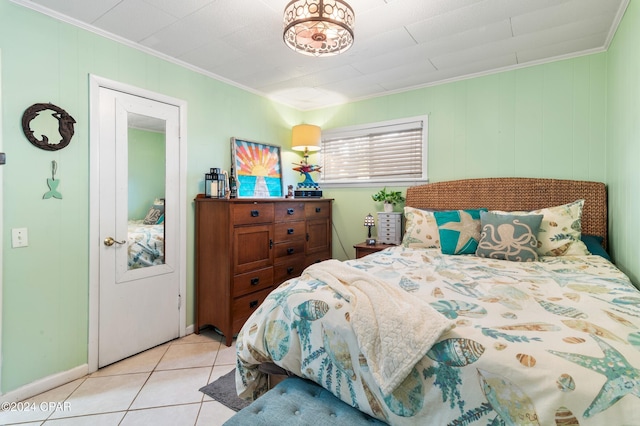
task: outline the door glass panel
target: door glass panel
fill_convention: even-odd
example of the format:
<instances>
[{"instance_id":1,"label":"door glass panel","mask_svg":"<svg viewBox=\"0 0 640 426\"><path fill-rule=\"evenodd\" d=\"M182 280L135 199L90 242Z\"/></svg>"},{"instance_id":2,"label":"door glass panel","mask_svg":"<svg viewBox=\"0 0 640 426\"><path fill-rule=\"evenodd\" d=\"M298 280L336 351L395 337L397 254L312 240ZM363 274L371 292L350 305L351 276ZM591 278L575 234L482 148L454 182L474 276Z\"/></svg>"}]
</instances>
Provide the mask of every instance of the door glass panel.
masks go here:
<instances>
[{"instance_id":1,"label":"door glass panel","mask_svg":"<svg viewBox=\"0 0 640 426\"><path fill-rule=\"evenodd\" d=\"M128 112L128 119L128 270L165 264L165 226L166 138L166 125L165 120Z\"/></svg>"}]
</instances>

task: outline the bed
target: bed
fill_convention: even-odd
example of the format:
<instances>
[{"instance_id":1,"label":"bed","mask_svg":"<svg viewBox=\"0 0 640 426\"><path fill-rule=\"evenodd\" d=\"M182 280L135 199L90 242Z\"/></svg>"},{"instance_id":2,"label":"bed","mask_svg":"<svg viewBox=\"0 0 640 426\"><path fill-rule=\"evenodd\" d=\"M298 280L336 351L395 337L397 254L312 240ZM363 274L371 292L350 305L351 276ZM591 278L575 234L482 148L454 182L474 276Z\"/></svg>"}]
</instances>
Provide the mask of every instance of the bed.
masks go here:
<instances>
[{"instance_id":1,"label":"bed","mask_svg":"<svg viewBox=\"0 0 640 426\"><path fill-rule=\"evenodd\" d=\"M132 220L128 222L128 259L128 269L135 269L150 266L164 264L164 223L145 224L143 220Z\"/></svg>"},{"instance_id":2,"label":"bed","mask_svg":"<svg viewBox=\"0 0 640 426\"><path fill-rule=\"evenodd\" d=\"M245 324L236 341L237 362L236 383L239 396L252 401L268 389L266 364L318 383L348 404L390 424L479 425L525 424L600 425L637 425L640 400L640 294L627 277L606 258L607 232L607 204L605 184L595 182L522 178L490 178L433 183L409 188L406 195L407 227L403 244L359 259L342 262L331 260L310 267L300 276L278 286ZM482 232L476 254L444 254L446 238L441 238L440 247L429 247L425 232L418 236L415 225L424 218L437 217L439 232L451 224L439 221L452 211L469 211L480 209ZM529 244L535 244L536 259L513 257L512 245L526 240L512 231L521 226L539 236L535 242L526 241L521 253L529 254ZM572 214L579 203L579 215L565 228L550 212ZM502 225L508 216L514 226L496 232L491 226L496 216ZM490 250L480 248L492 235L511 242L495 241ZM527 221L538 223L540 229L522 224Z\"/></svg>"}]
</instances>

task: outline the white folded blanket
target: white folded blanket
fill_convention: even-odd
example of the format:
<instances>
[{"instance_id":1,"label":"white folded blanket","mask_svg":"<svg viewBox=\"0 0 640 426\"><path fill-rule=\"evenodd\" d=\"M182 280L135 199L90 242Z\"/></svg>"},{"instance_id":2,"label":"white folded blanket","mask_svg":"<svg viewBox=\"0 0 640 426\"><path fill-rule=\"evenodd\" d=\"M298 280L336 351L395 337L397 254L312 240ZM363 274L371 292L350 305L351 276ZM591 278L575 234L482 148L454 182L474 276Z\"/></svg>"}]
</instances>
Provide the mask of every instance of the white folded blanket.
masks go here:
<instances>
[{"instance_id":1,"label":"white folded blanket","mask_svg":"<svg viewBox=\"0 0 640 426\"><path fill-rule=\"evenodd\" d=\"M350 302L352 309L350 316L352 326L361 350L367 361L370 371L384 395L388 395L403 382L414 366L427 352L443 333L452 327L453 323L426 302L397 286L388 283L366 272L336 260L328 260L308 267L303 273L322 281Z\"/></svg>"}]
</instances>

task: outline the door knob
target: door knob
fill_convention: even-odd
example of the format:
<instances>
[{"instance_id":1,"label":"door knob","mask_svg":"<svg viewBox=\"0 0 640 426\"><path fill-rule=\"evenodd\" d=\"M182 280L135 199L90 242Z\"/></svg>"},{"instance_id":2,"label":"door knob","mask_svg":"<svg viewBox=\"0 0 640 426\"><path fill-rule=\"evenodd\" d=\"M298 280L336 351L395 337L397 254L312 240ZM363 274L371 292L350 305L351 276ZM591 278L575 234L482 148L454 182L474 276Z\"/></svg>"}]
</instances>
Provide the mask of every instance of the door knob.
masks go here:
<instances>
[{"instance_id":1,"label":"door knob","mask_svg":"<svg viewBox=\"0 0 640 426\"><path fill-rule=\"evenodd\" d=\"M126 243L126 240L120 241L118 241L112 238L112 237L108 237L104 239L104 244L107 246L111 246L115 244L113 243L121 245Z\"/></svg>"}]
</instances>

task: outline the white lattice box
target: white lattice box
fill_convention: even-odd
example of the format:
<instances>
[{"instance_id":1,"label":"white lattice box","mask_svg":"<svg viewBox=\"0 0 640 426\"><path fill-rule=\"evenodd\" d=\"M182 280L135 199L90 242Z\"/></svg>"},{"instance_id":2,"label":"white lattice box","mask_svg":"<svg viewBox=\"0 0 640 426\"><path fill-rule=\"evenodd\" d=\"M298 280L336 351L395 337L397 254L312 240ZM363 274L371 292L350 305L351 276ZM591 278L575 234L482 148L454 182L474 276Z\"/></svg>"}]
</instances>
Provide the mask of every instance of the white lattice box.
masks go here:
<instances>
[{"instance_id":1,"label":"white lattice box","mask_svg":"<svg viewBox=\"0 0 640 426\"><path fill-rule=\"evenodd\" d=\"M384 212L378 212L378 226L377 228L378 242L384 244L400 244L402 240L402 212L392 212L388 213Z\"/></svg>"}]
</instances>

